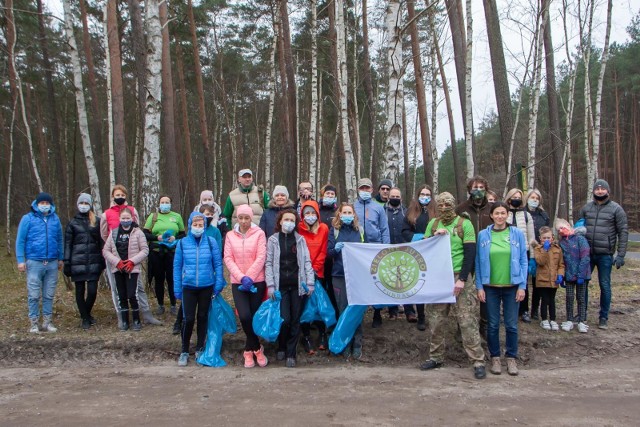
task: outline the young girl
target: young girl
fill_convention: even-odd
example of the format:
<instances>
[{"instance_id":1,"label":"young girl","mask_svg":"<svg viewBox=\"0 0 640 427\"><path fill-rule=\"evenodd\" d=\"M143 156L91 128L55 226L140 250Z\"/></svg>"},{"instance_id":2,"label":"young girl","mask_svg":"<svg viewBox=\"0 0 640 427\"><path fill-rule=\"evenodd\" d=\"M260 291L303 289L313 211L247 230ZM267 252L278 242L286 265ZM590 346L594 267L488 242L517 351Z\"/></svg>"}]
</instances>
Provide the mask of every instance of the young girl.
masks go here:
<instances>
[{"instance_id":1,"label":"young girl","mask_svg":"<svg viewBox=\"0 0 640 427\"><path fill-rule=\"evenodd\" d=\"M275 232L268 240L265 267L265 277L268 289L268 296L272 296L276 290L280 291L282 298L280 305L280 311L283 321L278 340L277 361L286 358L286 367L291 368L296 367L296 359L297 343L299 338L303 296L310 296L314 290L314 273L308 248L304 238L295 231L298 226L299 218L293 209L280 211L276 220Z\"/></svg>"},{"instance_id":2,"label":"young girl","mask_svg":"<svg viewBox=\"0 0 640 427\"><path fill-rule=\"evenodd\" d=\"M565 269L562 250L558 244L554 242L553 234L550 227L544 226L539 229L540 238L539 242L533 241L531 245L537 266L536 269L536 279L535 286L541 299L541 327L546 330L559 331L559 326L556 320L555 294L559 285L563 283L563 277L565 273Z\"/></svg>"},{"instance_id":3,"label":"young girl","mask_svg":"<svg viewBox=\"0 0 640 427\"><path fill-rule=\"evenodd\" d=\"M103 250L104 257L114 273L120 306L121 325L120 329L126 332L129 328L129 306L132 311L133 324L132 329L140 332L141 326L139 308L137 296L138 277L140 272L140 264L147 258L149 251L146 237L133 220L133 212L128 208L123 208L120 212L120 225L112 231L106 241Z\"/></svg>"},{"instance_id":4,"label":"young girl","mask_svg":"<svg viewBox=\"0 0 640 427\"><path fill-rule=\"evenodd\" d=\"M561 219L557 219L555 223L555 227L560 237L560 247L562 248L565 266L566 304L567 321L560 325L564 331L569 331L574 327L573 321L578 320L578 329L580 333L587 333L589 328L586 322L586 295L588 283L591 275L590 260L590 248L587 240L582 234L585 228L579 227L575 231L566 220ZM577 319L574 318L573 312L574 301L577 297L578 315Z\"/></svg>"}]
</instances>

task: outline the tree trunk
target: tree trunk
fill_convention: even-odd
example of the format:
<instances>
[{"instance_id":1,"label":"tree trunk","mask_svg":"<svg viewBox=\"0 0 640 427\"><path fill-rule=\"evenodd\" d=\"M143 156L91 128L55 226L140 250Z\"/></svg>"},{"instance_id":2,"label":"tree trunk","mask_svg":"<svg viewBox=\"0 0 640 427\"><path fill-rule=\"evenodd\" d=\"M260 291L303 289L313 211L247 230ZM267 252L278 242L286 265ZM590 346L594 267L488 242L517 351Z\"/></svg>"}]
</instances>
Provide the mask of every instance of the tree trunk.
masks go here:
<instances>
[{"instance_id":1,"label":"tree trunk","mask_svg":"<svg viewBox=\"0 0 640 427\"><path fill-rule=\"evenodd\" d=\"M436 140L437 142L437 112L438 102L437 98L438 80L438 71L436 49L437 40L434 37L430 51L431 81L431 98L432 103L431 107L431 142L431 156L433 164L433 182L432 189L434 194L438 194L439 180L439 158ZM414 192L416 186L414 182Z\"/></svg>"},{"instance_id":2,"label":"tree trunk","mask_svg":"<svg viewBox=\"0 0 640 427\"><path fill-rule=\"evenodd\" d=\"M377 166L379 162L378 157L378 151L375 142L375 129L376 125L375 116L376 109L375 105L373 87L371 75L371 69L369 47L368 17L367 0L362 0L362 28L363 68L362 72L366 99L367 118L368 130L368 145L371 155L369 170L369 175L373 182L378 182L378 170Z\"/></svg>"},{"instance_id":3,"label":"tree trunk","mask_svg":"<svg viewBox=\"0 0 640 427\"><path fill-rule=\"evenodd\" d=\"M183 127L182 132L183 136L185 155L185 167L187 171L187 185L185 190L188 208L196 204L196 194L197 188L195 184L195 176L193 168L193 160L191 142L191 138L189 122L189 106L187 101L185 80L184 75L184 66L183 55L180 41L176 39L176 55L179 87L182 115L182 121Z\"/></svg>"},{"instance_id":4,"label":"tree trunk","mask_svg":"<svg viewBox=\"0 0 640 427\"><path fill-rule=\"evenodd\" d=\"M15 99L12 104L12 116L9 131L9 150L8 154L9 160L7 179L6 196L6 215L5 219L6 229L6 247L7 255L11 255L12 246L11 241L11 198L13 168L14 148L14 139L15 119L17 107L17 99ZM12 0L8 0L5 2L7 9L7 15L12 14ZM13 25L13 19L7 22L7 28ZM9 37L12 33L7 30L7 41L12 40ZM8 48L8 54L13 54L13 50ZM13 28L13 37L15 37L15 28Z\"/></svg>"},{"instance_id":5,"label":"tree trunk","mask_svg":"<svg viewBox=\"0 0 640 427\"><path fill-rule=\"evenodd\" d=\"M473 22L471 6L471 0L466 0L467 26L466 63L465 84L466 102L466 106L464 110L465 124L466 167L467 175L468 180L476 174L474 158L473 137L472 101L472 89L471 85L472 69L472 64Z\"/></svg>"},{"instance_id":6,"label":"tree trunk","mask_svg":"<svg viewBox=\"0 0 640 427\"><path fill-rule=\"evenodd\" d=\"M139 0L127 0L130 14L133 52L135 59L135 74L137 82L137 99L138 107L137 134L141 136L144 135L145 141L148 130L145 126L146 112L148 105L147 101L148 95L145 86L148 70L146 58L147 51L145 47L145 34L149 39L149 35L145 30L143 26L142 14ZM145 8L145 16L146 14L146 6Z\"/></svg>"},{"instance_id":7,"label":"tree trunk","mask_svg":"<svg viewBox=\"0 0 640 427\"><path fill-rule=\"evenodd\" d=\"M297 141L297 119L296 114L297 108L296 106L297 102L296 85L291 44L291 40L288 11L288 0L279 0L281 28L282 32L282 45L287 83L287 92L282 95L286 97L288 105L288 112L290 116L288 122L289 129L288 133L289 139L285 142L289 144L289 149L285 149L285 155L288 159L288 169L287 173L288 179L284 181L293 186L293 180L297 175L298 169L296 153L298 152Z\"/></svg>"},{"instance_id":8,"label":"tree trunk","mask_svg":"<svg viewBox=\"0 0 640 427\"><path fill-rule=\"evenodd\" d=\"M106 2L103 11L103 17L104 37L103 41L105 54L106 80L107 92L106 90L107 100L107 139L109 166L109 174L110 181L109 189L113 188L116 183L115 168L115 155L114 136L113 113L113 109L111 85L111 63L108 38L109 34L108 17L108 8Z\"/></svg>"},{"instance_id":9,"label":"tree trunk","mask_svg":"<svg viewBox=\"0 0 640 427\"><path fill-rule=\"evenodd\" d=\"M462 0L445 0L452 36L452 40L454 51L454 57L462 116L466 118L467 95L466 88L466 72L467 50L465 42L468 38L465 32ZM466 120L463 121L466 135Z\"/></svg>"},{"instance_id":10,"label":"tree trunk","mask_svg":"<svg viewBox=\"0 0 640 427\"><path fill-rule=\"evenodd\" d=\"M410 180L409 151L408 137L407 128L406 109L404 103L405 101L403 96L403 106L402 129L402 140L403 150L404 182L404 188L403 192L406 198L409 199L410 191ZM397 182L394 184L399 187L399 183Z\"/></svg>"},{"instance_id":11,"label":"tree trunk","mask_svg":"<svg viewBox=\"0 0 640 427\"><path fill-rule=\"evenodd\" d=\"M291 133L291 127L288 121L292 120L292 115L289 114L290 106L288 99L288 81L286 71L283 34L281 19L281 8L277 12L277 17L274 23L274 30L278 36L278 65L280 81L280 103L281 107L280 115L282 138L285 147L290 147L292 138ZM274 180L284 183L288 188L292 188L297 185L292 177L293 173L290 167L291 161L291 157L296 153L289 153L289 149L285 151L281 157L281 174L279 179L274 175Z\"/></svg>"},{"instance_id":12,"label":"tree trunk","mask_svg":"<svg viewBox=\"0 0 640 427\"><path fill-rule=\"evenodd\" d=\"M319 188L319 183L317 169L317 154L316 147L318 143L317 136L318 108L318 91L317 44L317 0L310 0L311 14L311 103L311 114L309 128L309 135L308 139L309 149L309 180L316 190Z\"/></svg>"},{"instance_id":13,"label":"tree trunk","mask_svg":"<svg viewBox=\"0 0 640 427\"><path fill-rule=\"evenodd\" d=\"M542 60L543 36L545 23L548 17L548 9L541 9L539 17L539 24L534 35L534 39L536 43L536 52L534 58L534 71L531 82L532 92L530 96L528 144L528 164L527 185L528 189L535 189L535 184L537 161L536 153L537 139L537 119L539 107L540 93L540 89L542 78Z\"/></svg>"},{"instance_id":14,"label":"tree trunk","mask_svg":"<svg viewBox=\"0 0 640 427\"><path fill-rule=\"evenodd\" d=\"M266 188L271 189L273 180L271 151L271 145L274 109L275 105L275 97L277 89L277 77L275 60L275 56L277 48L278 36L277 32L274 32L270 59L271 81L269 96L269 106L265 137L265 176L264 174Z\"/></svg>"},{"instance_id":15,"label":"tree trunk","mask_svg":"<svg viewBox=\"0 0 640 427\"><path fill-rule=\"evenodd\" d=\"M403 93L404 89L403 82L404 66L402 58L401 19L399 0L390 0L386 9L387 55L388 93L387 98L387 115L384 177L391 179L395 184L399 175L399 154L401 149L402 133L403 101Z\"/></svg>"}]
</instances>

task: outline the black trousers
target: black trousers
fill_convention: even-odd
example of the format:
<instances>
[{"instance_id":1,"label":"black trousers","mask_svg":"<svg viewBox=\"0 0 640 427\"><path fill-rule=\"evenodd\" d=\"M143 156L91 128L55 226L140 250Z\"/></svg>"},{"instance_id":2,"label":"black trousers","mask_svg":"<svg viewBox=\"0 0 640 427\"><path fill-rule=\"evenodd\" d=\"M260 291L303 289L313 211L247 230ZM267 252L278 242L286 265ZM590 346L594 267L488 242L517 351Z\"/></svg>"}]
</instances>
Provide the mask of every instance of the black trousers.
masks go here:
<instances>
[{"instance_id":1,"label":"black trousers","mask_svg":"<svg viewBox=\"0 0 640 427\"><path fill-rule=\"evenodd\" d=\"M96 300L97 294L98 282L94 280L95 281L81 281L75 282L75 296L77 305L82 319L84 320L88 320L91 314L92 309ZM85 288L86 290L86 298L85 295Z\"/></svg>"},{"instance_id":2,"label":"black trousers","mask_svg":"<svg viewBox=\"0 0 640 427\"><path fill-rule=\"evenodd\" d=\"M189 352L189 346L195 322L197 316L197 336L196 351L204 349L208 325L208 315L213 293L213 285L208 287L195 289L187 288L183 288L182 310L183 308L182 347L182 353Z\"/></svg>"},{"instance_id":3,"label":"black trousers","mask_svg":"<svg viewBox=\"0 0 640 427\"><path fill-rule=\"evenodd\" d=\"M127 312L130 308L135 311L139 310L137 295L137 289L138 273L125 273L117 271L114 274L120 305L121 312Z\"/></svg>"},{"instance_id":4,"label":"black trousers","mask_svg":"<svg viewBox=\"0 0 640 427\"><path fill-rule=\"evenodd\" d=\"M538 311L540 307L541 297L539 292L540 288L536 287L536 277L534 276L532 278L531 276L532 289L531 315L532 314L538 313Z\"/></svg>"},{"instance_id":5,"label":"black trousers","mask_svg":"<svg viewBox=\"0 0 640 427\"><path fill-rule=\"evenodd\" d=\"M285 351L287 358L291 357L295 358L297 351L297 345L300 333L300 318L302 310L302 301L303 297L298 294L298 287L295 286L287 289L280 288L282 299L280 305L280 311L283 321L278 339L278 351Z\"/></svg>"},{"instance_id":6,"label":"black trousers","mask_svg":"<svg viewBox=\"0 0 640 427\"><path fill-rule=\"evenodd\" d=\"M412 314L417 314L418 319L424 320L425 318L425 304L407 305L405 303L404 307L405 311L405 315Z\"/></svg>"},{"instance_id":7,"label":"black trousers","mask_svg":"<svg viewBox=\"0 0 640 427\"><path fill-rule=\"evenodd\" d=\"M556 310L555 299L557 288L551 288L543 287L541 288L537 288L537 292L541 299L540 314L541 320L547 320L556 321ZM547 310L549 315L547 318Z\"/></svg>"},{"instance_id":8,"label":"black trousers","mask_svg":"<svg viewBox=\"0 0 640 427\"><path fill-rule=\"evenodd\" d=\"M149 253L149 260L148 264L151 278L154 280L155 290L156 297L159 305L164 305L165 285L166 280L170 303L172 306L176 305L176 299L174 293L173 266L174 256L174 252L161 248L157 251L152 249Z\"/></svg>"},{"instance_id":9,"label":"black trousers","mask_svg":"<svg viewBox=\"0 0 640 427\"><path fill-rule=\"evenodd\" d=\"M238 288L240 284L232 284L232 292L236 309L244 332L246 336L245 351L256 351L260 349L260 344L258 336L255 333L252 326L253 318L260 306L265 292L266 284L264 281L253 283L257 289L256 293L240 291Z\"/></svg>"}]
</instances>

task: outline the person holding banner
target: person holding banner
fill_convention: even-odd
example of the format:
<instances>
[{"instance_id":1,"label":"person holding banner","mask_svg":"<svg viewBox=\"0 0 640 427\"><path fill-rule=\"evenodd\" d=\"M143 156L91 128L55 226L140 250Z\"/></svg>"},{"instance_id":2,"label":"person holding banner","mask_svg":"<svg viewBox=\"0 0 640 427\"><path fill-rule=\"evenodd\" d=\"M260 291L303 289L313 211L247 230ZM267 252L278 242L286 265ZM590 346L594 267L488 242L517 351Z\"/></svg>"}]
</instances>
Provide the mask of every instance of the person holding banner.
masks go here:
<instances>
[{"instance_id":1,"label":"person holding banner","mask_svg":"<svg viewBox=\"0 0 640 427\"><path fill-rule=\"evenodd\" d=\"M345 242L361 243L364 242L364 233L359 224L358 218L355 214L354 206L350 204L343 203L338 210L332 224L327 245L327 257L333 259L332 280L334 292L338 308L338 317L342 314L348 305L344 267L341 253L344 246ZM362 327L360 324L354 334L352 341L346 347L342 354L347 358L352 356L356 359L360 359L362 355Z\"/></svg>"},{"instance_id":2,"label":"person holding banner","mask_svg":"<svg viewBox=\"0 0 640 427\"><path fill-rule=\"evenodd\" d=\"M518 311L519 303L524 299L527 280L528 259L527 254L527 243L523 232L514 226L508 226L509 205L503 202L495 202L490 211L494 224L481 231L478 236L478 246L475 263L476 285L479 301L486 302L488 321L487 342L491 360L491 373L497 375L501 374L501 351L499 337L501 306L504 313L504 322L506 333L506 349L505 353L509 375L519 375L516 360L518 356Z\"/></svg>"},{"instance_id":3,"label":"person holding banner","mask_svg":"<svg viewBox=\"0 0 640 427\"><path fill-rule=\"evenodd\" d=\"M456 300L456 304L427 304L426 313L431 334L430 358L420 365L420 369L425 370L435 369L444 363L445 344L445 326L451 310L460 328L463 346L474 368L475 379L482 379L486 377L484 354L481 343L478 325L478 302L472 282L468 280L474 265L476 246L475 232L472 224L469 219L456 215L455 209L456 205L454 196L447 192L443 192L436 197L437 205L440 215L430 221L426 228L425 237L450 235L451 254L454 273L457 277L453 290Z\"/></svg>"}]
</instances>

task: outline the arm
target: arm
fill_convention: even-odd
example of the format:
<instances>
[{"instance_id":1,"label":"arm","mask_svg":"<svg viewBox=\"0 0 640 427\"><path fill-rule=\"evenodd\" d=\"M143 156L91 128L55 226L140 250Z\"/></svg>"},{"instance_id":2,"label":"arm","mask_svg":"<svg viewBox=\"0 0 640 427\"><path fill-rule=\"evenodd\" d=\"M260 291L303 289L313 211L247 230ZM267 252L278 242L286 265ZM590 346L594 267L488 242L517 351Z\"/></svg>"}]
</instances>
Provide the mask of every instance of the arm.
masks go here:
<instances>
[{"instance_id":1,"label":"arm","mask_svg":"<svg viewBox=\"0 0 640 427\"><path fill-rule=\"evenodd\" d=\"M102 238L102 240L106 242L109 237L109 233L108 224L106 216L106 211L101 215L100 228L100 234Z\"/></svg>"},{"instance_id":2,"label":"arm","mask_svg":"<svg viewBox=\"0 0 640 427\"><path fill-rule=\"evenodd\" d=\"M628 239L628 229L627 216L622 207L618 207L615 214L615 226L617 234L618 241L617 246L617 256L624 258L626 255Z\"/></svg>"},{"instance_id":3,"label":"arm","mask_svg":"<svg viewBox=\"0 0 640 427\"><path fill-rule=\"evenodd\" d=\"M565 274L565 267L564 258L562 252L562 250L560 250L560 253L558 265L558 273L556 274L564 276Z\"/></svg>"},{"instance_id":4,"label":"arm","mask_svg":"<svg viewBox=\"0 0 640 427\"><path fill-rule=\"evenodd\" d=\"M527 242L530 242L535 239L535 231L534 222L533 218L530 213L525 210L524 213L528 218L526 223L527 225L527 232L525 237Z\"/></svg>"},{"instance_id":5,"label":"arm","mask_svg":"<svg viewBox=\"0 0 640 427\"><path fill-rule=\"evenodd\" d=\"M528 262L526 246L526 239L523 233L519 232L519 251L520 276L520 283L517 284L519 290L524 290L527 286ZM524 295L521 296L524 298Z\"/></svg>"},{"instance_id":6,"label":"arm","mask_svg":"<svg viewBox=\"0 0 640 427\"><path fill-rule=\"evenodd\" d=\"M239 268L235 261L234 256L233 246L231 242L232 237L228 237L225 241L224 254L224 263L229 271L231 276L232 283L236 283L232 280L235 278L240 278L245 275Z\"/></svg>"},{"instance_id":7,"label":"arm","mask_svg":"<svg viewBox=\"0 0 640 427\"><path fill-rule=\"evenodd\" d=\"M475 282L477 290L483 290L483 284L481 280L482 274L482 266L480 261L481 257L481 253L483 250L482 245L478 245L476 250L475 263ZM482 238L485 232L484 230L479 233L478 238L478 243L482 242Z\"/></svg>"},{"instance_id":8,"label":"arm","mask_svg":"<svg viewBox=\"0 0 640 427\"><path fill-rule=\"evenodd\" d=\"M174 257L173 273L174 285L174 291L178 294L182 294L183 263L183 250L181 242L176 245L176 249Z\"/></svg>"},{"instance_id":9,"label":"arm","mask_svg":"<svg viewBox=\"0 0 640 427\"><path fill-rule=\"evenodd\" d=\"M212 233L215 234L212 236L218 245L219 251L222 247L223 249L222 242L222 237L220 231L217 227L213 227Z\"/></svg>"},{"instance_id":10,"label":"arm","mask_svg":"<svg viewBox=\"0 0 640 427\"><path fill-rule=\"evenodd\" d=\"M274 279L273 267L274 259L274 245L278 245L279 243L270 238L267 245L266 255L265 262L265 279L267 287L275 288L276 285Z\"/></svg>"},{"instance_id":11,"label":"arm","mask_svg":"<svg viewBox=\"0 0 640 427\"><path fill-rule=\"evenodd\" d=\"M315 275L313 267L311 260L310 253L306 244L306 242L303 237L301 240L301 249L303 252L304 266L299 266L304 268L304 271L306 279L306 283L310 291L313 291L315 284Z\"/></svg>"},{"instance_id":12,"label":"arm","mask_svg":"<svg viewBox=\"0 0 640 427\"><path fill-rule=\"evenodd\" d=\"M64 257L63 259L65 263L71 262L71 251L73 243L73 231L71 221L67 226L65 230L64 249Z\"/></svg>"},{"instance_id":13,"label":"arm","mask_svg":"<svg viewBox=\"0 0 640 427\"><path fill-rule=\"evenodd\" d=\"M327 257L334 258L335 258L338 253L335 249L335 230L332 226L329 231L329 234L327 242Z\"/></svg>"},{"instance_id":14,"label":"arm","mask_svg":"<svg viewBox=\"0 0 640 427\"><path fill-rule=\"evenodd\" d=\"M154 235L152 228L152 220L153 214L151 214L147 219L144 226L143 230L142 230L148 242L152 242L157 241L159 236Z\"/></svg>"},{"instance_id":15,"label":"arm","mask_svg":"<svg viewBox=\"0 0 640 427\"><path fill-rule=\"evenodd\" d=\"M222 263L222 258L220 250L220 247L217 242L214 238L210 238L212 246L212 261L216 280L214 290L216 294L220 293L224 288L226 284L224 277L224 273Z\"/></svg>"},{"instance_id":16,"label":"arm","mask_svg":"<svg viewBox=\"0 0 640 427\"><path fill-rule=\"evenodd\" d=\"M17 233L15 247L16 256L18 264L24 264L26 261L26 256L25 249L27 237L29 226L29 214L23 216L20 222Z\"/></svg>"},{"instance_id":17,"label":"arm","mask_svg":"<svg viewBox=\"0 0 640 427\"><path fill-rule=\"evenodd\" d=\"M266 226L267 228L266 219L266 208L265 210L261 216L259 223L259 227L262 229L265 234L267 233Z\"/></svg>"},{"instance_id":18,"label":"arm","mask_svg":"<svg viewBox=\"0 0 640 427\"><path fill-rule=\"evenodd\" d=\"M388 221L386 213L383 207L382 209L380 209L381 214L380 215L380 228L382 240L382 243L386 244L390 244L390 233L388 225Z\"/></svg>"},{"instance_id":19,"label":"arm","mask_svg":"<svg viewBox=\"0 0 640 427\"><path fill-rule=\"evenodd\" d=\"M115 244L112 238L108 238L105 242L102 252L106 262L108 263L115 269L119 261L121 261L120 257L112 252Z\"/></svg>"},{"instance_id":20,"label":"arm","mask_svg":"<svg viewBox=\"0 0 640 427\"><path fill-rule=\"evenodd\" d=\"M590 271L590 264L591 260L590 255L590 248L589 244L587 240L584 236L578 236L579 261L579 265L578 270L577 279L582 279L586 280L589 277L582 277L582 271Z\"/></svg>"},{"instance_id":21,"label":"arm","mask_svg":"<svg viewBox=\"0 0 640 427\"><path fill-rule=\"evenodd\" d=\"M540 266L545 266L548 264L549 260L549 252L544 251L540 246L536 246L533 250L536 263Z\"/></svg>"},{"instance_id":22,"label":"arm","mask_svg":"<svg viewBox=\"0 0 640 427\"><path fill-rule=\"evenodd\" d=\"M459 274L459 279L463 281L467 281L469 275L472 270L475 261L476 251L476 242L465 242L463 245L463 261L460 273Z\"/></svg>"},{"instance_id":23,"label":"arm","mask_svg":"<svg viewBox=\"0 0 640 427\"><path fill-rule=\"evenodd\" d=\"M320 229L319 227L318 233L322 235L322 242L316 257L313 261L313 267L314 271L323 270L326 259L327 253L328 229L325 224L320 224Z\"/></svg>"},{"instance_id":24,"label":"arm","mask_svg":"<svg viewBox=\"0 0 640 427\"><path fill-rule=\"evenodd\" d=\"M413 238L414 234L414 227L412 227L408 220L406 216L405 216L403 220L403 224L401 233L404 241L407 242L411 242Z\"/></svg>"},{"instance_id":25,"label":"arm","mask_svg":"<svg viewBox=\"0 0 640 427\"><path fill-rule=\"evenodd\" d=\"M143 232L138 229L135 233L138 244L139 250L137 254L130 258L130 261L137 265L144 261L147 257L149 253L149 248L146 237Z\"/></svg>"},{"instance_id":26,"label":"arm","mask_svg":"<svg viewBox=\"0 0 640 427\"><path fill-rule=\"evenodd\" d=\"M261 271L262 271L265 265L267 248L266 247L266 235L261 231L256 233L258 241L257 242L257 249L256 258L246 272L246 276L249 276L254 282Z\"/></svg>"},{"instance_id":27,"label":"arm","mask_svg":"<svg viewBox=\"0 0 640 427\"><path fill-rule=\"evenodd\" d=\"M267 191L263 191L263 209L266 209L270 201L270 197Z\"/></svg>"},{"instance_id":28,"label":"arm","mask_svg":"<svg viewBox=\"0 0 640 427\"><path fill-rule=\"evenodd\" d=\"M233 217L234 207L230 196L228 196L223 210L223 215L227 220L230 224L231 222Z\"/></svg>"}]
</instances>

